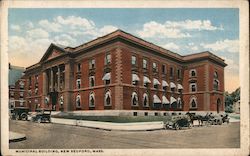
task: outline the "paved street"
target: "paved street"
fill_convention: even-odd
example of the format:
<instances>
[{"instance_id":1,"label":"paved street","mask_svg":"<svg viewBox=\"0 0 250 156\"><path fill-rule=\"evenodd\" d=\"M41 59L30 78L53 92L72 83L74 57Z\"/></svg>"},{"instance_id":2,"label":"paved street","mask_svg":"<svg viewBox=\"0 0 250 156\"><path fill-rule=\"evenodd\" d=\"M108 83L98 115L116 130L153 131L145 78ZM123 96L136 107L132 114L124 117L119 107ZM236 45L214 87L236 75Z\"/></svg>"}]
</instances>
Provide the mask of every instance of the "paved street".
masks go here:
<instances>
[{"instance_id":1,"label":"paved street","mask_svg":"<svg viewBox=\"0 0 250 156\"><path fill-rule=\"evenodd\" d=\"M172 130L139 131L134 132L116 131L106 131L97 129L93 129L81 127L64 125L45 123L40 124L26 121L11 121L10 122L10 131L22 133L26 135L27 139L23 141L10 143L10 148L15 149L47 149L76 148L80 149L93 148L133 148L240 148L240 122L227 124L205 127L195 127L191 129L182 130L178 131Z\"/></svg>"}]
</instances>

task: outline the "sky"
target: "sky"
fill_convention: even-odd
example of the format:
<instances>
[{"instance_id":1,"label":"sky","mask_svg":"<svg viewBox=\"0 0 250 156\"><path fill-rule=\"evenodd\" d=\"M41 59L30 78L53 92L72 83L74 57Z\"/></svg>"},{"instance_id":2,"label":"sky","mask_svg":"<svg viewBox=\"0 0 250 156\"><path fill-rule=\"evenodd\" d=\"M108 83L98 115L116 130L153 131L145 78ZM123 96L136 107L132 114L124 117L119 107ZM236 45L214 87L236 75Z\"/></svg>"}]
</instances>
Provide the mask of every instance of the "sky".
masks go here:
<instances>
[{"instance_id":1,"label":"sky","mask_svg":"<svg viewBox=\"0 0 250 156\"><path fill-rule=\"evenodd\" d=\"M107 8L103 9L97 8L49 9L9 8L8 27L9 48L8 48L9 62L14 65L27 67L36 63L39 61L51 43L74 47L114 31L120 29L162 47L177 53L184 55L205 51L210 51L216 55L224 59L228 65L225 69L225 90L231 92L239 87L239 10L232 8L218 8L214 9L196 8L195 9L189 8L151 8L125 8L121 9L113 8Z\"/></svg>"}]
</instances>

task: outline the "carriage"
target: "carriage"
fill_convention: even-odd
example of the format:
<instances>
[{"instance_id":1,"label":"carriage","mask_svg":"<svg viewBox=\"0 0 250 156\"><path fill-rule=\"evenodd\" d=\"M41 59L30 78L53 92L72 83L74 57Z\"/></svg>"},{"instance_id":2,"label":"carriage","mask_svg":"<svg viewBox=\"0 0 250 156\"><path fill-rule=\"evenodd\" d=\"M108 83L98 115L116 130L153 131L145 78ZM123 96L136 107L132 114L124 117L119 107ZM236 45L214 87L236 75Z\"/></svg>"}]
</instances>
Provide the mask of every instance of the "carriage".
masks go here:
<instances>
[{"instance_id":1,"label":"carriage","mask_svg":"<svg viewBox=\"0 0 250 156\"><path fill-rule=\"evenodd\" d=\"M16 107L10 110L10 118L13 120L28 120L28 118L29 108L27 107Z\"/></svg>"}]
</instances>

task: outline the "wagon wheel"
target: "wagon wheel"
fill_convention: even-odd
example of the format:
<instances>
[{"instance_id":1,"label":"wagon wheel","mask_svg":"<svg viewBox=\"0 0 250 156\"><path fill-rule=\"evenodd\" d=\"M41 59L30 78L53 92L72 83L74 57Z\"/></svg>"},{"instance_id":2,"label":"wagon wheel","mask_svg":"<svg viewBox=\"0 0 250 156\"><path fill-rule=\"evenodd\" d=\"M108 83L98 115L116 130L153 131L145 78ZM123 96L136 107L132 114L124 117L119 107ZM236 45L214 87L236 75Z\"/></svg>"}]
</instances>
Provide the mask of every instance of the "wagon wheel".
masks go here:
<instances>
[{"instance_id":1,"label":"wagon wheel","mask_svg":"<svg viewBox=\"0 0 250 156\"><path fill-rule=\"evenodd\" d=\"M28 117L26 113L22 113L24 114L21 114L21 120L25 119L26 121L28 118Z\"/></svg>"},{"instance_id":2,"label":"wagon wheel","mask_svg":"<svg viewBox=\"0 0 250 156\"><path fill-rule=\"evenodd\" d=\"M179 130L180 128L178 123L175 123L175 130Z\"/></svg>"},{"instance_id":3,"label":"wagon wheel","mask_svg":"<svg viewBox=\"0 0 250 156\"><path fill-rule=\"evenodd\" d=\"M38 118L37 122L40 123L41 123L41 118Z\"/></svg>"}]
</instances>

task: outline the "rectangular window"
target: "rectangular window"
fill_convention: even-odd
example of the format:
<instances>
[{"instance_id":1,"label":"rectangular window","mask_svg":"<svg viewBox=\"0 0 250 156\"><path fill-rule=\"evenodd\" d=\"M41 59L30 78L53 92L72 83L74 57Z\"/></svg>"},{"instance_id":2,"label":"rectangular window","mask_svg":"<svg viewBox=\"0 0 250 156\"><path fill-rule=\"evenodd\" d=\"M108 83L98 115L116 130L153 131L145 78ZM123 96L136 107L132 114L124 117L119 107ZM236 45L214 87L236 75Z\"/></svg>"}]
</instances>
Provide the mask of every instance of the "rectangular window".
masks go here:
<instances>
[{"instance_id":1,"label":"rectangular window","mask_svg":"<svg viewBox=\"0 0 250 156\"><path fill-rule=\"evenodd\" d=\"M78 63L77 66L77 72L81 72L81 63Z\"/></svg>"},{"instance_id":2,"label":"rectangular window","mask_svg":"<svg viewBox=\"0 0 250 156\"><path fill-rule=\"evenodd\" d=\"M180 79L181 77L181 70L179 68L177 71L177 78Z\"/></svg>"},{"instance_id":3,"label":"rectangular window","mask_svg":"<svg viewBox=\"0 0 250 156\"><path fill-rule=\"evenodd\" d=\"M143 59L143 68L146 69L148 68L147 61L146 59Z\"/></svg>"},{"instance_id":4,"label":"rectangular window","mask_svg":"<svg viewBox=\"0 0 250 156\"><path fill-rule=\"evenodd\" d=\"M133 116L137 116L138 115L137 112L133 112Z\"/></svg>"},{"instance_id":5,"label":"rectangular window","mask_svg":"<svg viewBox=\"0 0 250 156\"><path fill-rule=\"evenodd\" d=\"M155 116L158 116L159 115L158 112L155 112Z\"/></svg>"},{"instance_id":6,"label":"rectangular window","mask_svg":"<svg viewBox=\"0 0 250 156\"><path fill-rule=\"evenodd\" d=\"M158 71L158 67L156 62L153 62L153 72L154 72Z\"/></svg>"},{"instance_id":7,"label":"rectangular window","mask_svg":"<svg viewBox=\"0 0 250 156\"><path fill-rule=\"evenodd\" d=\"M94 87L95 85L95 77L94 76L90 76L89 79L89 85L90 87Z\"/></svg>"},{"instance_id":8,"label":"rectangular window","mask_svg":"<svg viewBox=\"0 0 250 156\"><path fill-rule=\"evenodd\" d=\"M95 67L95 59L91 59L89 62L89 69L94 69Z\"/></svg>"},{"instance_id":9,"label":"rectangular window","mask_svg":"<svg viewBox=\"0 0 250 156\"><path fill-rule=\"evenodd\" d=\"M144 116L148 116L148 112L144 112Z\"/></svg>"},{"instance_id":10,"label":"rectangular window","mask_svg":"<svg viewBox=\"0 0 250 156\"><path fill-rule=\"evenodd\" d=\"M196 92L197 88L196 90L196 83L192 83L191 82L190 87L191 92Z\"/></svg>"},{"instance_id":11,"label":"rectangular window","mask_svg":"<svg viewBox=\"0 0 250 156\"><path fill-rule=\"evenodd\" d=\"M136 56L132 56L131 59L131 63L132 65L136 65Z\"/></svg>"},{"instance_id":12,"label":"rectangular window","mask_svg":"<svg viewBox=\"0 0 250 156\"><path fill-rule=\"evenodd\" d=\"M111 54L106 54L105 59L105 65L112 63L111 62Z\"/></svg>"},{"instance_id":13,"label":"rectangular window","mask_svg":"<svg viewBox=\"0 0 250 156\"><path fill-rule=\"evenodd\" d=\"M76 88L79 89L81 88L81 79L77 79Z\"/></svg>"},{"instance_id":14,"label":"rectangular window","mask_svg":"<svg viewBox=\"0 0 250 156\"><path fill-rule=\"evenodd\" d=\"M170 77L173 77L174 73L174 71L173 67L170 67Z\"/></svg>"},{"instance_id":15,"label":"rectangular window","mask_svg":"<svg viewBox=\"0 0 250 156\"><path fill-rule=\"evenodd\" d=\"M166 74L166 66L164 65L162 65L162 74Z\"/></svg>"}]
</instances>

